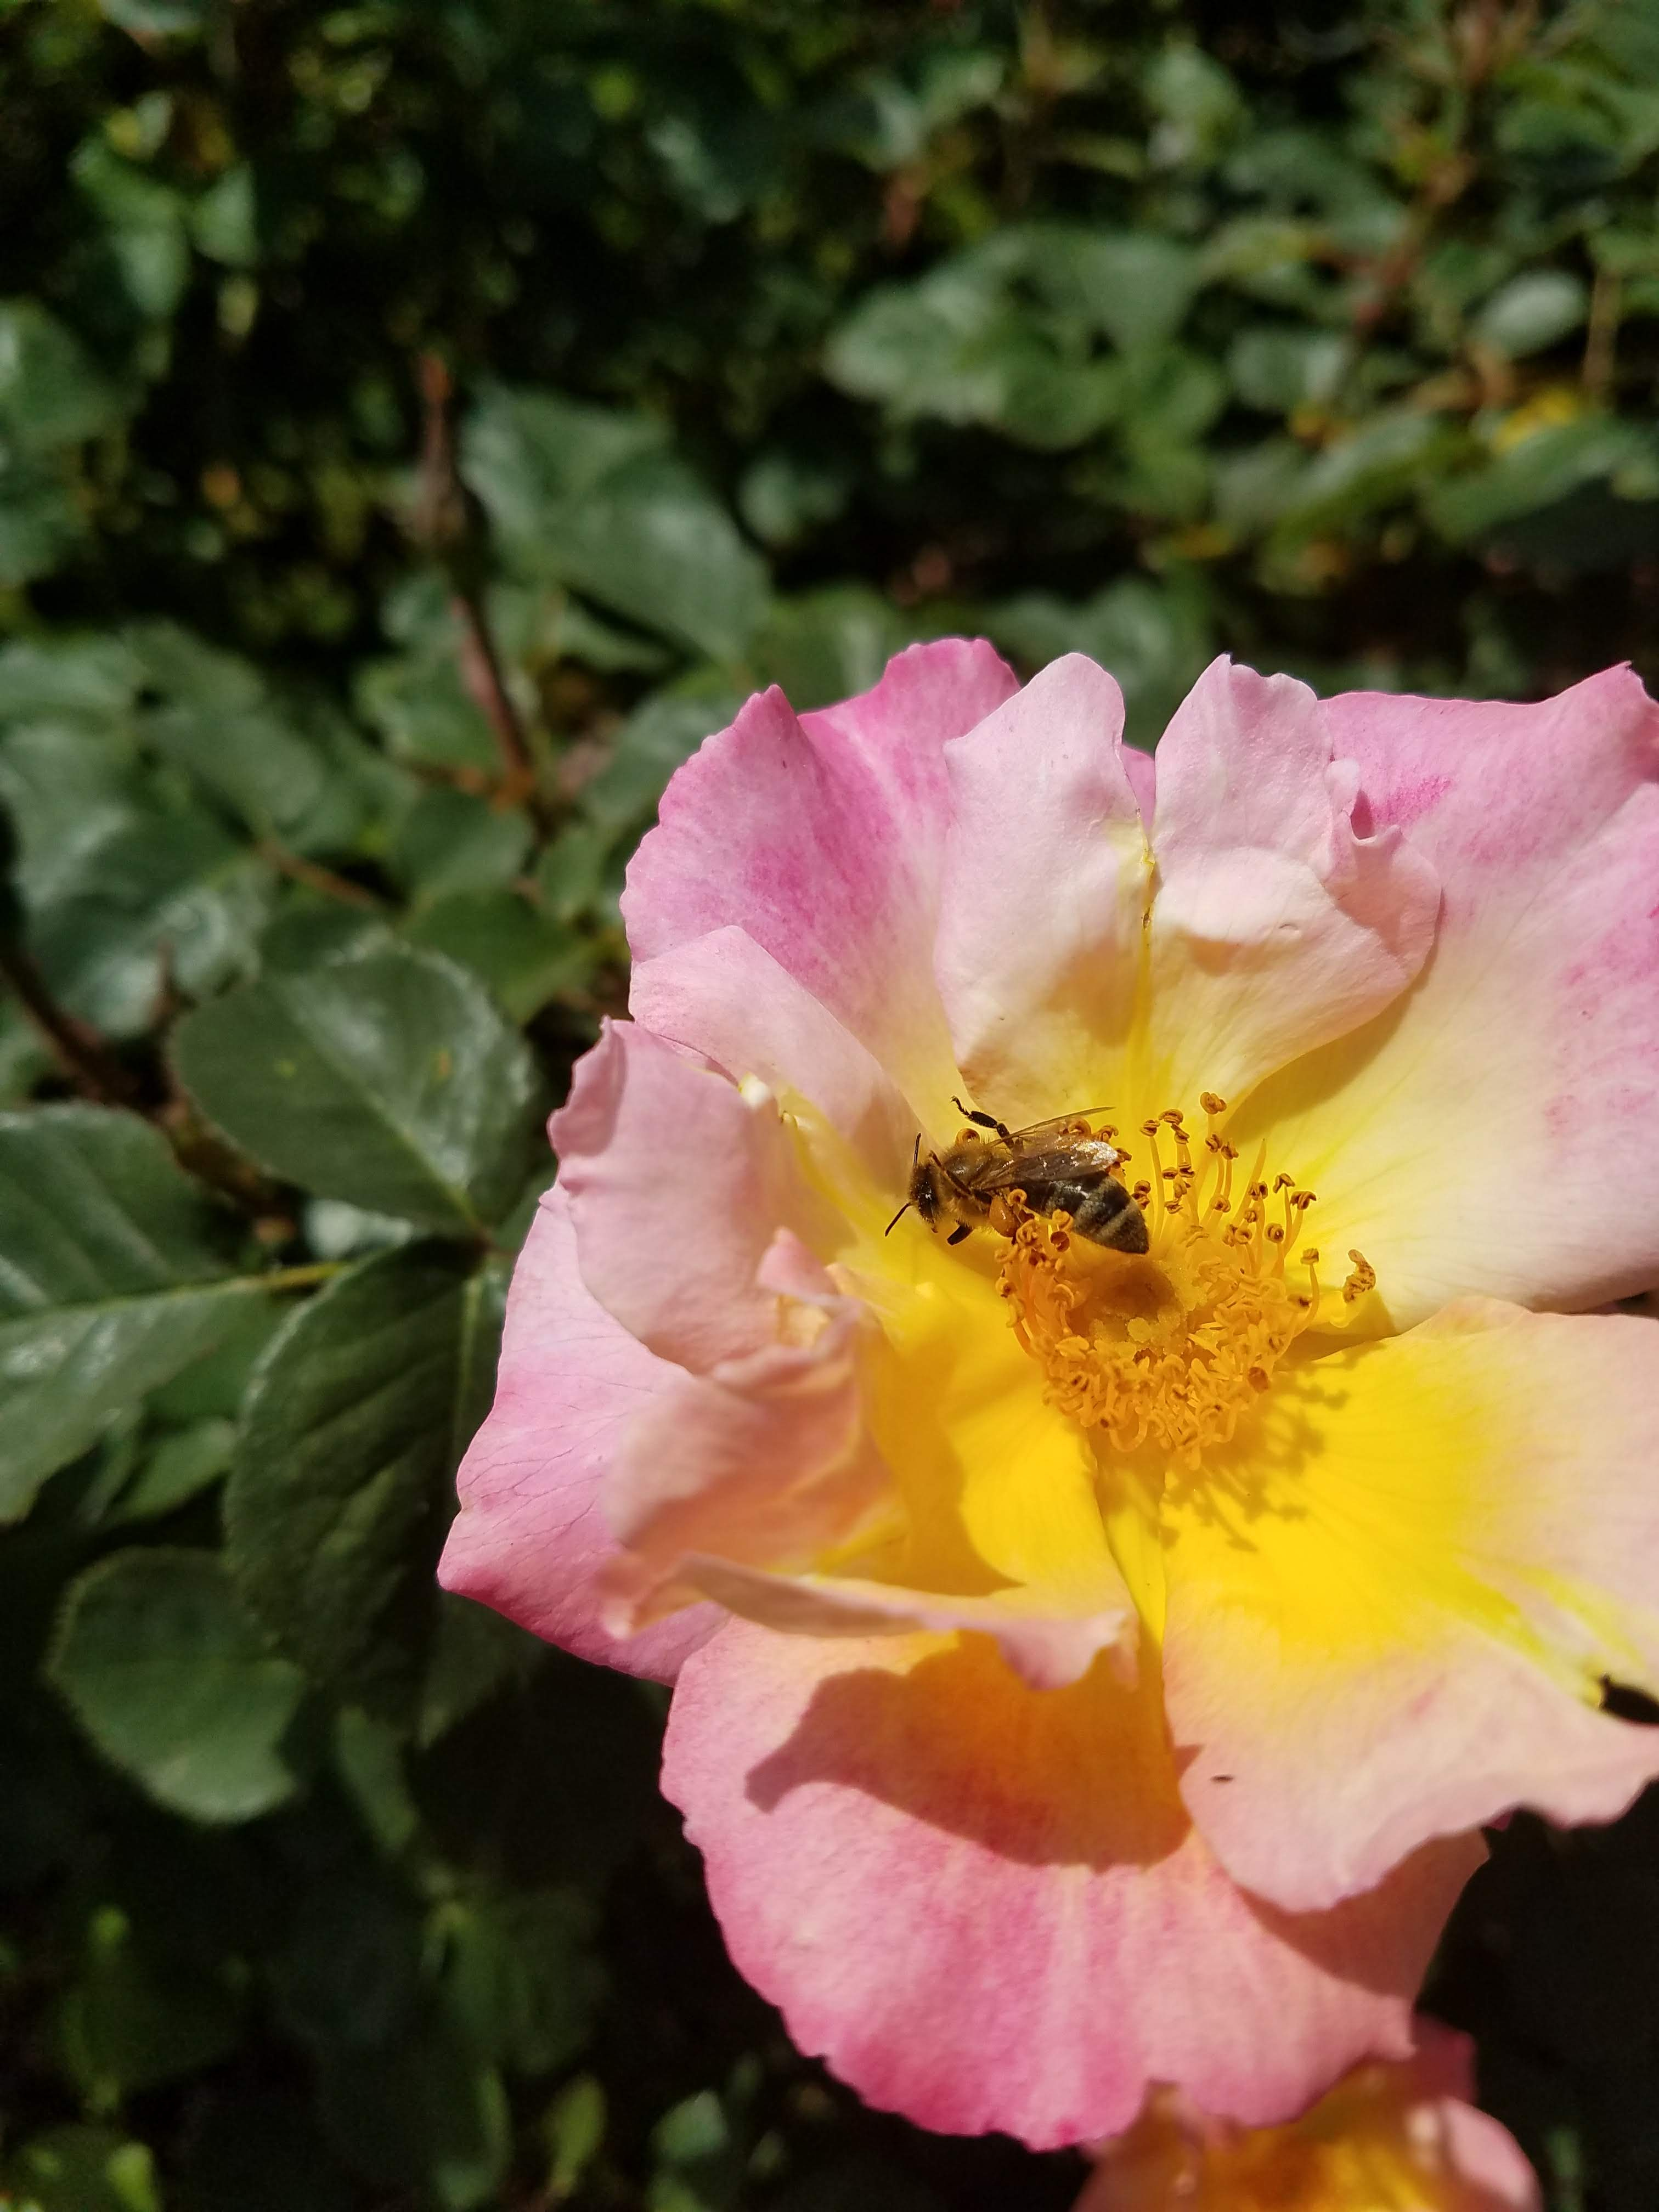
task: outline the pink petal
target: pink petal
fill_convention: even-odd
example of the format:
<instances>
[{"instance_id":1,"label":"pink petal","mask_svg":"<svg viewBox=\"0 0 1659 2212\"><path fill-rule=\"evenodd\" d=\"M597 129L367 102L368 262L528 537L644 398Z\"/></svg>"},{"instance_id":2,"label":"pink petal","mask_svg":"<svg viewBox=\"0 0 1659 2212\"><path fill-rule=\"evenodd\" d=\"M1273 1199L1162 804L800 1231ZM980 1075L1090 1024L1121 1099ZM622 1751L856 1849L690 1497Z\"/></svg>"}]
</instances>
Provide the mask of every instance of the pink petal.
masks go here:
<instances>
[{"instance_id":1,"label":"pink petal","mask_svg":"<svg viewBox=\"0 0 1659 2212\"><path fill-rule=\"evenodd\" d=\"M635 967L629 1008L642 1028L707 1055L738 1081L752 1074L775 1091L793 1091L814 1105L852 1147L870 1178L884 1189L902 1188L908 1177L916 1120L884 1068L815 998L741 929L729 926L674 947Z\"/></svg>"},{"instance_id":2,"label":"pink petal","mask_svg":"<svg viewBox=\"0 0 1659 2212\"><path fill-rule=\"evenodd\" d=\"M1659 1690L1659 1330L1644 1317L1537 1316L1487 1301L1466 1301L1407 1334L1328 1356L1277 1377L1254 1443L1166 1498L1165 1692L1188 1809L1234 1878L1291 1910L1315 1909L1365 1888L1428 1838L1455 1833L1526 1804L1564 1822L1613 1819L1659 1771L1659 1731L1600 1711L1603 1678L1650 1693Z\"/></svg>"},{"instance_id":3,"label":"pink petal","mask_svg":"<svg viewBox=\"0 0 1659 2212\"><path fill-rule=\"evenodd\" d=\"M1080 654L1055 661L971 732L946 748L952 804L934 964L958 1060L980 1102L1017 1125L1093 1103L1104 1056L1121 1048L1134 1008L1142 917L1152 886L1146 835L1121 744L1122 697L1115 679Z\"/></svg>"},{"instance_id":4,"label":"pink petal","mask_svg":"<svg viewBox=\"0 0 1659 2212\"><path fill-rule=\"evenodd\" d=\"M1391 1004L1419 972L1434 939L1439 888L1431 862L1394 826L1372 825L1360 795L1362 779L1313 693L1287 676L1266 678L1221 659L1209 667L1176 714L1158 748L1153 838L1159 878L1149 936L1153 1061L1176 1103L1206 1087L1233 1102L1295 1056L1351 1031Z\"/></svg>"},{"instance_id":5,"label":"pink petal","mask_svg":"<svg viewBox=\"0 0 1659 2212\"><path fill-rule=\"evenodd\" d=\"M776 1342L715 1366L707 1376L679 1375L641 1409L621 1437L604 1495L607 1517L624 1550L606 1570L606 1624L619 1632L696 1597L686 1565L693 1556L757 1567L806 1568L827 1547L854 1541L884 1509L890 1521L897 1510L890 1474L865 1429L859 1364L861 1313L856 1304L810 1286L817 1305L805 1310L821 1326L805 1344ZM817 1264L798 1246L783 1259L803 1277ZM775 1267L765 1273L775 1287L780 1280Z\"/></svg>"},{"instance_id":6,"label":"pink petal","mask_svg":"<svg viewBox=\"0 0 1659 2212\"><path fill-rule=\"evenodd\" d=\"M955 1595L845 1576L788 1576L737 1565L726 1559L689 1557L680 1565L684 1580L730 1612L777 1631L818 1637L864 1638L922 1629L937 1633L977 1632L993 1638L1011 1668L1033 1689L1056 1689L1080 1680L1103 1651L1123 1680L1133 1681L1139 1620L1121 1577L1103 1575L1086 1593L1015 1588L981 1596Z\"/></svg>"},{"instance_id":7,"label":"pink petal","mask_svg":"<svg viewBox=\"0 0 1659 2212\"><path fill-rule=\"evenodd\" d=\"M1390 1313L1403 1326L1463 1291L1486 1291L1530 1304L1593 1306L1659 1282L1659 1178L1649 1170L1659 1096L1659 713L1628 669L1613 669L1539 705L1471 703L1358 694L1330 701L1325 709L1340 750L1358 761L1370 816L1379 830L1398 824L1440 874L1445 896L1433 960L1401 1013L1287 1073L1249 1109L1321 1194L1321 1212L1376 1267Z\"/></svg>"},{"instance_id":8,"label":"pink petal","mask_svg":"<svg viewBox=\"0 0 1659 2212\"><path fill-rule=\"evenodd\" d=\"M598 1505L600 1484L623 1425L676 1379L677 1370L642 1347L594 1302L580 1281L567 1200L556 1188L544 1198L512 1279L494 1406L463 1460L457 1479L462 1508L450 1531L438 1574L445 1589L494 1607L534 1633L583 1657L671 1681L684 1656L708 1637L720 1616L703 1605L623 1642L601 1627L593 1577L617 1550Z\"/></svg>"},{"instance_id":9,"label":"pink petal","mask_svg":"<svg viewBox=\"0 0 1659 2212\"><path fill-rule=\"evenodd\" d=\"M769 1099L750 1103L726 1078L692 1060L633 1024L606 1024L601 1040L575 1066L569 1100L549 1124L576 1232L582 1277L592 1294L631 1334L663 1358L699 1372L775 1341L776 1301L758 1280L758 1269L776 1229L796 1204L795 1171L786 1139Z\"/></svg>"},{"instance_id":10,"label":"pink petal","mask_svg":"<svg viewBox=\"0 0 1659 2212\"><path fill-rule=\"evenodd\" d=\"M1127 742L1122 747L1121 762L1145 825L1149 832L1154 817L1156 796L1156 764L1153 756Z\"/></svg>"},{"instance_id":11,"label":"pink petal","mask_svg":"<svg viewBox=\"0 0 1659 2212\"><path fill-rule=\"evenodd\" d=\"M732 727L708 740L669 785L657 827L644 839L629 868L623 906L634 955L642 962L728 925L740 927L875 1055L914 1102L946 1098L957 1076L932 975L933 934L948 807L943 745L978 722L1017 688L1012 673L988 645L951 639L912 647L892 660L880 684L861 697L798 720L776 689L750 702Z\"/></svg>"},{"instance_id":12,"label":"pink petal","mask_svg":"<svg viewBox=\"0 0 1659 2212\"><path fill-rule=\"evenodd\" d=\"M1224 1878L1181 1811L1152 1667L1132 1691L1101 1666L1073 1689L1031 1692L982 1643L886 1638L851 1645L781 1635L734 1621L688 1663L677 1689L665 1748L664 1785L706 1859L712 1899L738 1967L783 2011L793 2037L875 2104L937 2129L969 2133L1000 2128L1039 2148L1076 2142L1127 2126L1153 2079L1182 2082L1210 2109L1256 2121L1285 2118L1363 2054L1408 2050L1410 2001L1446 1912L1482 1852L1474 1838L1436 1848L1397 1871L1381 1891L1318 1918L1291 1919L1253 1904Z\"/></svg>"}]
</instances>

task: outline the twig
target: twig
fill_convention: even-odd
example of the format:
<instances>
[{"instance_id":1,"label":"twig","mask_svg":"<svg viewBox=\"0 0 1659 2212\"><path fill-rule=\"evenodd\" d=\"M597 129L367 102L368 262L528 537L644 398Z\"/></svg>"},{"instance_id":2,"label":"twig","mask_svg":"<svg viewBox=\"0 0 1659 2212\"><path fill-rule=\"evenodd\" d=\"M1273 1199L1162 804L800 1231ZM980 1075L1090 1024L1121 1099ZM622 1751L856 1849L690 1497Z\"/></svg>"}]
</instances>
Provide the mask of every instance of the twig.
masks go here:
<instances>
[{"instance_id":1,"label":"twig","mask_svg":"<svg viewBox=\"0 0 1659 2212\"><path fill-rule=\"evenodd\" d=\"M1607 399L1614 384L1615 356L1621 304L1621 282L1618 276L1603 268L1596 272L1592 289L1585 345L1580 379L1585 390L1597 399Z\"/></svg>"},{"instance_id":2,"label":"twig","mask_svg":"<svg viewBox=\"0 0 1659 2212\"><path fill-rule=\"evenodd\" d=\"M137 1079L95 1030L56 1005L31 957L17 944L0 942L0 973L15 992L25 1014L39 1031L80 1093L101 1104L136 1104L141 1091Z\"/></svg>"},{"instance_id":3,"label":"twig","mask_svg":"<svg viewBox=\"0 0 1659 2212\"><path fill-rule=\"evenodd\" d=\"M489 726L501 763L505 799L533 801L537 773L523 725L506 685L483 601L477 524L457 469L450 410L453 387L447 368L436 355L428 352L417 359L417 376L423 408L423 438L414 532L444 568L451 592L451 608L460 631L460 667L463 682Z\"/></svg>"},{"instance_id":4,"label":"twig","mask_svg":"<svg viewBox=\"0 0 1659 2212\"><path fill-rule=\"evenodd\" d=\"M257 845L259 854L283 874L331 898L378 913L383 911L383 903L370 890L320 865L295 853L275 839L263 839Z\"/></svg>"}]
</instances>

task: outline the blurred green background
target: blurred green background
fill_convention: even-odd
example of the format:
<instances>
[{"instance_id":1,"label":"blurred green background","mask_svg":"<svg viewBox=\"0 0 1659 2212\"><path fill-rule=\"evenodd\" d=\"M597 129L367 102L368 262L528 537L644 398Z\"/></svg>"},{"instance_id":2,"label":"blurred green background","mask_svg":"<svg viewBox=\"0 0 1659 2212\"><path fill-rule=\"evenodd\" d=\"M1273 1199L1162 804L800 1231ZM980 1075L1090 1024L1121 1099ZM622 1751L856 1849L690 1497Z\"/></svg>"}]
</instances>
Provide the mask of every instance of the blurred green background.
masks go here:
<instances>
[{"instance_id":1,"label":"blurred green background","mask_svg":"<svg viewBox=\"0 0 1659 2212\"><path fill-rule=\"evenodd\" d=\"M672 769L759 683L805 707L866 686L908 638L984 631L1024 669L1075 647L1119 675L1141 744L1217 650L1314 681L1528 698L1625 657L1659 676L1659 3L1303 0L1273 27L1237 0L7 0L0 25L0 788L9 864L0 931L0 2203L57 2212L466 2212L472 2207L990 2212L1068 2204L1081 2162L939 2139L872 2113L799 2057L726 1964L692 1856L653 1791L661 1695L555 1655L431 1588L457 1458L488 1399L503 1282L545 1164L538 1123L626 980L617 886ZM1431 1984L1435 2007L1480 2037L1483 2091L1541 2167L1554 2212L1651 2212L1659 2200L1659 1820L1644 1807L1614 1831L1565 1840L1519 1820L1465 1899Z\"/></svg>"}]
</instances>

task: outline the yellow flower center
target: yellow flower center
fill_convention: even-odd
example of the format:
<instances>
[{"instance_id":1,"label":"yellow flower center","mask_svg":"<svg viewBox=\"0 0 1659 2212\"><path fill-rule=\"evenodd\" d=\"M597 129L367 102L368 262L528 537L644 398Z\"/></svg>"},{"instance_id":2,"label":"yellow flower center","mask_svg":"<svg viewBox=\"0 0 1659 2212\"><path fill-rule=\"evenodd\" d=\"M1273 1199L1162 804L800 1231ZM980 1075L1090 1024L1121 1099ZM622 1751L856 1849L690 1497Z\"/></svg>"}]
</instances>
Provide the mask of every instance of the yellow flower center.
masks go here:
<instances>
[{"instance_id":1,"label":"yellow flower center","mask_svg":"<svg viewBox=\"0 0 1659 2212\"><path fill-rule=\"evenodd\" d=\"M1009 1241L998 1279L1020 1343L1042 1369L1048 1401L1119 1450L1154 1444L1188 1468L1196 1468L1206 1449L1227 1443L1294 1341L1321 1314L1320 1253L1302 1239L1315 1195L1283 1171L1268 1177L1263 1152L1243 1176L1237 1151L1218 1128L1225 1102L1205 1092L1206 1133L1195 1140L1176 1109L1142 1123L1152 1172L1131 1187L1147 1223L1150 1250L1143 1256L1119 1254L1074 1234L1068 1213L1036 1214L1017 1192L992 1209L992 1223ZM1357 1251L1340 1295L1350 1304L1375 1286L1376 1275ZM1076 1132L1103 1136L1131 1158L1110 1124L1091 1132L1079 1121Z\"/></svg>"}]
</instances>

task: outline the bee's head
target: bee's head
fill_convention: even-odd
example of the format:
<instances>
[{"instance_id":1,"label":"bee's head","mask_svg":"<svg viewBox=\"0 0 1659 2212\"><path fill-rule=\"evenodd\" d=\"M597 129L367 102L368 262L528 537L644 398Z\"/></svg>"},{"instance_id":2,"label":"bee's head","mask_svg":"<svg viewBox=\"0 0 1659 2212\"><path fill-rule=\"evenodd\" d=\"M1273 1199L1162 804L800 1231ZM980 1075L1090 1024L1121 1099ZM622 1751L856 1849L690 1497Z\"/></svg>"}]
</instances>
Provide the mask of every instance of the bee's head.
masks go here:
<instances>
[{"instance_id":1,"label":"bee's head","mask_svg":"<svg viewBox=\"0 0 1659 2212\"><path fill-rule=\"evenodd\" d=\"M939 1200L933 1155L923 1161L921 1153L921 1137L918 1133L913 1150L913 1163L905 1202L887 1225L886 1234L890 1234L905 1212L913 1206L931 1228L938 1218Z\"/></svg>"},{"instance_id":2,"label":"bee's head","mask_svg":"<svg viewBox=\"0 0 1659 2212\"><path fill-rule=\"evenodd\" d=\"M931 1155L925 1160L918 1158L914 1166L908 1189L908 1201L931 1229L935 1224L940 1209L935 1162Z\"/></svg>"}]
</instances>

